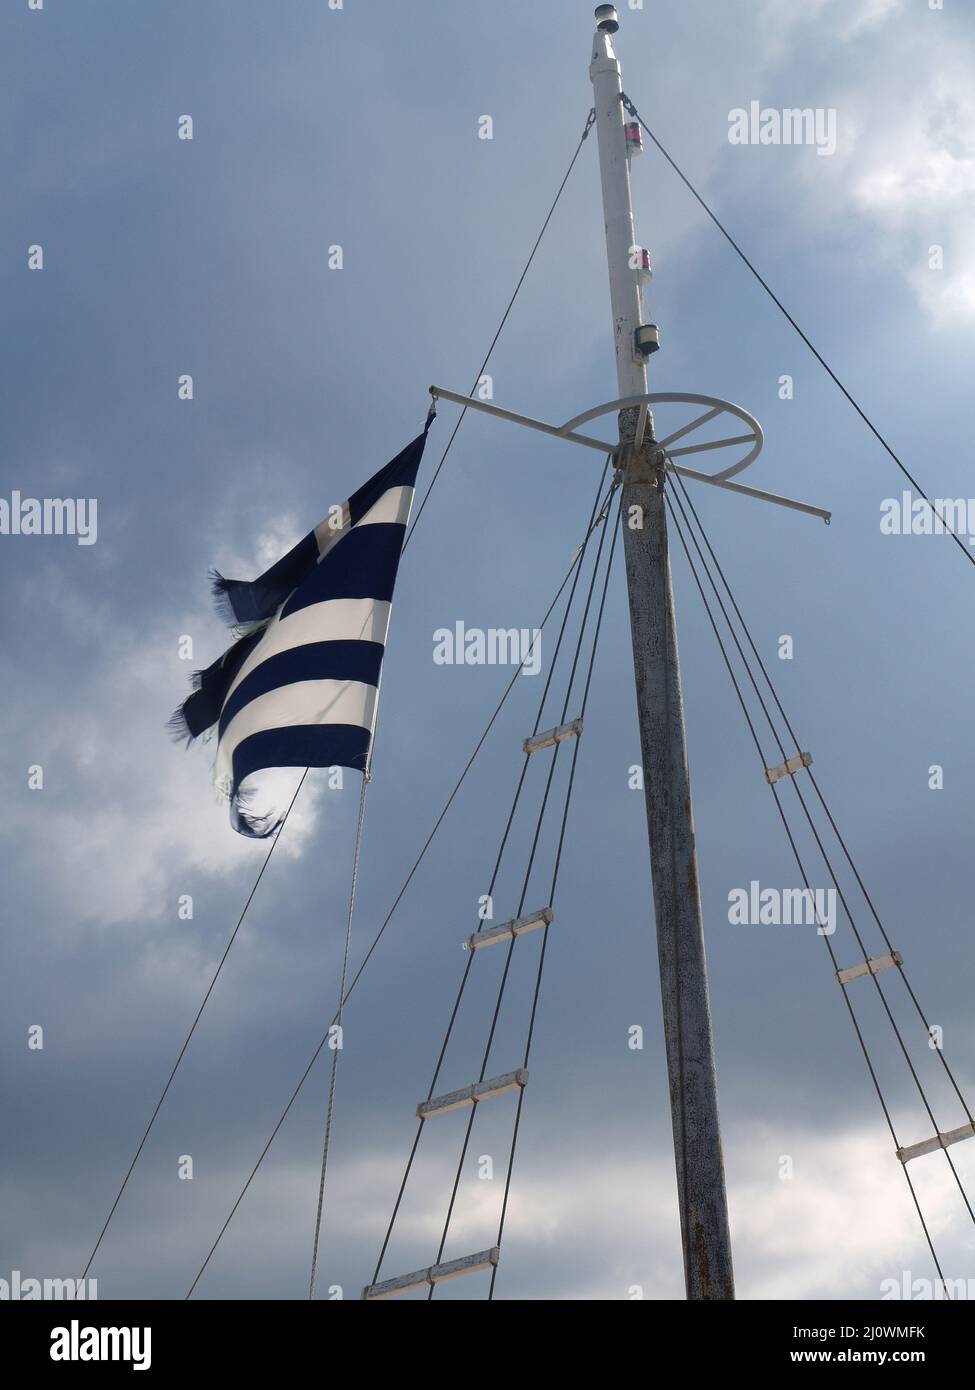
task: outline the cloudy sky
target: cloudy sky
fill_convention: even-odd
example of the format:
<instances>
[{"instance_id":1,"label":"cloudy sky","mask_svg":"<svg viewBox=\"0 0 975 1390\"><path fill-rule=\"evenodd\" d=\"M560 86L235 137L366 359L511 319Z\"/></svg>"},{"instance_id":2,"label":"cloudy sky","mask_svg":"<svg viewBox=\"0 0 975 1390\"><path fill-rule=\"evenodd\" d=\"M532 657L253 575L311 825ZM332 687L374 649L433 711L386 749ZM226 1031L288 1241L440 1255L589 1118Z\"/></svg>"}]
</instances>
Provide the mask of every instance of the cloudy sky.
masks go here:
<instances>
[{"instance_id":1,"label":"cloudy sky","mask_svg":"<svg viewBox=\"0 0 975 1390\"><path fill-rule=\"evenodd\" d=\"M372 0L143 0L7 0L2 11L3 496L97 498L98 538L0 535L4 643L0 752L4 793L0 1277L79 1275L268 847L235 837L210 789L210 750L174 748L164 721L226 639L208 599L207 570L254 575L419 432L430 382L467 392L587 118L590 5ZM880 913L966 1096L975 1090L972 915L971 567L947 537L881 534L881 506L907 484L659 156L648 149L633 171L638 235L654 251L653 313L663 337L650 388L735 400L763 421L766 451L744 481L832 508L833 525L697 485L693 497ZM623 11L623 82L645 117L934 498L972 497L970 407L975 300L975 23L958 0L688 0L676 5ZM812 929L730 924L727 897L735 888L799 883L685 562L675 553L675 579L738 1294L743 1298L877 1298L883 1281L935 1272L823 947ZM681 1261L642 795L627 783L639 755L625 594L619 565L610 586L550 940L496 1297L579 1299L681 1296ZM307 781L94 1267L101 1297L184 1295L335 1009L358 786ZM436 628L537 626L580 540L597 482L598 456L476 416L465 421L402 564L388 654L351 957L361 961L510 676L503 668L433 663ZM373 1268L456 987L540 695L539 677L521 678L348 1005L318 1287L355 1297ZM490 365L496 402L555 422L616 396L595 143L588 142ZM197 1297L302 1298L307 1286L328 1073L314 1070L198 1287ZM390 1276L434 1261L465 1119L453 1114L429 1129L383 1270ZM513 1114L510 1095L479 1114L445 1257L493 1243ZM945 1275L975 1279L973 1227L945 1163L935 1154L912 1167ZM729 112L750 105L836 110L836 149L729 144ZM903 1141L932 1132L868 981L859 982L864 1028ZM441 1080L447 1090L476 1076L502 960L481 958ZM540 939L519 943L493 1054L499 1072L520 1062ZM888 991L942 1130L965 1120L896 977ZM514 912L545 770L535 761L496 892L497 921ZM444 404L419 479L425 489L457 415ZM543 901L554 848L544 837L528 905ZM952 1150L961 1178L975 1185L975 1143ZM844 916L833 939L842 961L857 954ZM858 899L850 902L875 954L883 949ZM437 1296L482 1297L482 1275ZM810 848L813 883L829 881Z\"/></svg>"}]
</instances>

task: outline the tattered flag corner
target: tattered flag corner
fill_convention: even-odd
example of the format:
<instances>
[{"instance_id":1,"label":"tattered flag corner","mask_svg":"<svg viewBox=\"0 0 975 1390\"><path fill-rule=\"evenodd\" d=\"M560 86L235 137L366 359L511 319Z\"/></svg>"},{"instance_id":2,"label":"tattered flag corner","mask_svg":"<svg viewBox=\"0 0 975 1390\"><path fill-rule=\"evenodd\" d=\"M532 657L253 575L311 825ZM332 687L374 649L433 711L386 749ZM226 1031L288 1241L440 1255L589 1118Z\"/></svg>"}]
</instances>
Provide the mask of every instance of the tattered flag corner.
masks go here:
<instances>
[{"instance_id":1,"label":"tattered flag corner","mask_svg":"<svg viewBox=\"0 0 975 1390\"><path fill-rule=\"evenodd\" d=\"M193 676L194 689L169 721L174 736L188 743L215 727L217 739L214 779L218 793L230 801L232 825L238 832L258 839L271 836L281 821L256 809L258 790L244 784L255 774L268 768L341 766L368 772L393 591L430 419L422 434L262 575L249 583L212 573L213 589L223 619L243 633L215 663Z\"/></svg>"}]
</instances>

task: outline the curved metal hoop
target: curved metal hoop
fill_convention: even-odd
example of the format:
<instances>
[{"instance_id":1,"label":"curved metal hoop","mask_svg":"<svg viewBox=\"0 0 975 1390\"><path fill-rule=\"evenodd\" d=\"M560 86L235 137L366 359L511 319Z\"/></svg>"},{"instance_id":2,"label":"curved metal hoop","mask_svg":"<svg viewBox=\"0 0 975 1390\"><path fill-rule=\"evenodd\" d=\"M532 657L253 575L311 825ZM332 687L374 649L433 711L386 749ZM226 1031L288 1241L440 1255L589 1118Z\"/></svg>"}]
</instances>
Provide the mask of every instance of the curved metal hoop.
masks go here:
<instances>
[{"instance_id":1,"label":"curved metal hoop","mask_svg":"<svg viewBox=\"0 0 975 1390\"><path fill-rule=\"evenodd\" d=\"M616 456L619 447L577 431L574 426L615 410L636 407L638 411L637 427L634 438L637 448L642 444L652 404L687 404L708 406L706 412L658 443L666 451L669 469L684 476L763 501L822 518L828 523L832 514L826 509L730 481L730 477L746 468L761 452L764 439L759 423L742 408L718 398L691 393L657 393L623 398L595 407L559 427L432 384L429 390L434 402L441 397L468 410L475 410L607 455ZM750 434L671 450L669 446L724 413L734 415L749 427ZM753 446L745 457L718 473L707 474L674 462L673 457L749 443Z\"/></svg>"},{"instance_id":2,"label":"curved metal hoop","mask_svg":"<svg viewBox=\"0 0 975 1390\"><path fill-rule=\"evenodd\" d=\"M621 398L593 408L567 421L559 429L559 434L569 434L582 424L607 413L633 407L639 407L636 441L638 446L642 443L648 412L651 406L666 404L688 404L706 406L705 412L657 442L671 459L737 446L752 446L742 458L721 471L706 476L713 481L722 482L747 468L760 455L764 442L764 435L760 424L752 415L741 407L719 398L692 393L652 393ZM723 415L733 416L744 423L749 433L673 448L669 446Z\"/></svg>"}]
</instances>

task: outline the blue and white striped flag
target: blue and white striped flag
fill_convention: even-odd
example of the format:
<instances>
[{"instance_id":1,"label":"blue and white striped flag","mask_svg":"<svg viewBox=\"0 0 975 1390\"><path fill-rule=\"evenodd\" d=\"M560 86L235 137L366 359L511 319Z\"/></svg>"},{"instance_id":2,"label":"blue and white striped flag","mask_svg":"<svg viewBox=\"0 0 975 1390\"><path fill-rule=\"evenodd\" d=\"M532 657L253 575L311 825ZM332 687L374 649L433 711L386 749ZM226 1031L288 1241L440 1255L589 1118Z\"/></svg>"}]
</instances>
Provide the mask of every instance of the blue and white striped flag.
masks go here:
<instances>
[{"instance_id":1,"label":"blue and white striped flag","mask_svg":"<svg viewBox=\"0 0 975 1390\"><path fill-rule=\"evenodd\" d=\"M271 568L253 582L228 580L214 573L214 591L227 622L248 629L215 664L194 676L195 689L174 716L170 727L189 741L216 725L217 747L214 777L218 792L230 800L232 825L241 833L260 839L273 833L281 822L251 810L253 792L243 784L255 773L267 768L340 766L367 771L377 710L380 676L395 580L427 429Z\"/></svg>"}]
</instances>

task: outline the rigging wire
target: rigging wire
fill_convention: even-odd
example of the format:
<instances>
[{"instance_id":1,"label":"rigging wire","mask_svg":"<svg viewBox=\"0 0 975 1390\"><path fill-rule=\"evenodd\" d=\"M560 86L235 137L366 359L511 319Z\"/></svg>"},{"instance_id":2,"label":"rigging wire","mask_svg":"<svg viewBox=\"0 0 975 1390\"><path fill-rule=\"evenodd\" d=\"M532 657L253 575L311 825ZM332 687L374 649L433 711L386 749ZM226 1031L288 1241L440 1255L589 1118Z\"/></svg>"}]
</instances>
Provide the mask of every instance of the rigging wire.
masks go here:
<instances>
[{"instance_id":1,"label":"rigging wire","mask_svg":"<svg viewBox=\"0 0 975 1390\"><path fill-rule=\"evenodd\" d=\"M467 776L500 714L534 646L534 641L523 660L516 668L464 768L452 789L427 838L349 985L342 1002L347 1002L376 949ZM323 1034L279 1118L255 1163L186 1295L189 1300L208 1265L233 1217L241 1203L326 1043L332 1026L337 1020L333 1017L328 1030ZM538 627L539 633L543 630L577 567L581 563L588 537L602 519L598 516L576 551L564 576Z\"/></svg>"},{"instance_id":2,"label":"rigging wire","mask_svg":"<svg viewBox=\"0 0 975 1390\"><path fill-rule=\"evenodd\" d=\"M583 131L557 192L536 239L476 377L473 385L468 395L472 397L490 360L545 233L552 218L583 146L595 121L595 109L591 108ZM403 550L408 546L459 430L467 414L468 407L464 406L449 438L442 456L421 501L404 541Z\"/></svg>"},{"instance_id":3,"label":"rigging wire","mask_svg":"<svg viewBox=\"0 0 975 1390\"><path fill-rule=\"evenodd\" d=\"M225 963L278 842L279 835L276 835L269 848L211 980L138 1145L83 1271L82 1278L86 1278L156 1120ZM305 768L282 821L282 828L301 790L308 772Z\"/></svg>"},{"instance_id":4,"label":"rigging wire","mask_svg":"<svg viewBox=\"0 0 975 1390\"><path fill-rule=\"evenodd\" d=\"M333 1049L324 1134L320 1180L314 1235L308 1297L311 1301L314 1296L324 1204L326 1174L332 1127L337 1077L338 1058L342 1047L336 1045ZM369 774L367 769L362 780L353 861L349 905L343 952L338 1004L335 1027L341 1032L351 936L355 905Z\"/></svg>"},{"instance_id":5,"label":"rigging wire","mask_svg":"<svg viewBox=\"0 0 975 1390\"><path fill-rule=\"evenodd\" d=\"M634 105L624 93L621 98L627 110L637 120L657 148L701 206L715 225L837 386L837 387L906 478L942 523L946 531L967 557L975 565L975 558L945 521L926 492L922 488L825 359L820 353L731 235L726 229L636 110ZM289 1110L324 1045L335 1022L339 1021L346 1001L353 990L455 797L510 691L515 679L518 676L520 669L517 672L502 697L502 699L442 811L390 911L347 990L345 989L345 979L346 981L350 932L351 931L352 909L355 894L355 881L358 869L358 857L360 848L365 792L367 783L364 780L362 789L362 797L360 803L360 816L358 825L355 860L346 942L345 942L345 954L343 959L342 983L337 1014L314 1054L299 1083L205 1261L203 1267L201 1268L187 1296L190 1296L210 1259L219 1241ZM274 842L271 845L199 1008L111 1208L90 1256L83 1275L87 1275L166 1097L273 852L279 838L276 836ZM594 121L594 112L591 110L584 130L540 232L536 240L499 325L478 374L479 381L495 348L528 271L530 269L539 246L564 190L586 138ZM741 691L732 669L670 499L666 499L679 536L761 758L762 757L762 763L764 768L764 755L762 754L762 750L747 710ZM321 1183L320 1183L320 1191L319 1191L319 1208L316 1222L312 1272L311 1272L311 1280L310 1281L309 1297L313 1296L322 1212L322 1202L324 1193L324 1184L325 1184L325 1174L326 1174L326 1164L327 1164L327 1155L328 1155L328 1146L329 1146L329 1137L331 1128L332 1110L333 1109L335 1091L337 1051L334 1053L331 1078L324 1144L323 1144L323 1161L322 1160ZM814 777L813 774L807 769L820 803L822 804L825 813L860 888L870 911L889 948L890 946L889 938L861 879L851 856ZM430 483L428 486L405 539L403 549L408 545L462 423L466 416L467 407L464 407L455 426L443 454L441 457ZM865 948L851 913L838 884L824 846L820 840L798 786L795 786L808 820L808 819L830 874L850 919L850 923L861 949L864 951L864 958L868 959ZM887 1109L861 1034L847 992L843 991L851 1016L886 1116L896 1143L896 1136ZM876 976L872 976L880 994L892 1026L896 1034L906 1059L926 1105L928 1105L914 1068ZM557 879L559 865L564 837L566 820L572 790L572 779L574 778L576 757L578 754L578 744L574 750L568 790L563 814L562 835L559 842L558 856L555 869L555 878ZM517 1141L518 1125L522 1107L523 1091L520 1093L511 1150L511 1157L509 1162L508 1180L504 1196L504 1205L502 1210L501 1227L503 1229L505 1211L508 1197L508 1188L511 1176L511 1165L514 1158L514 1148ZM534 1021L535 1021L535 1007L537 1006L538 988L540 987L542 966L544 963L545 946L549 927L545 926L539 968L536 990L530 1023L527 1049L530 1050ZM778 793L775 787L770 788L788 834L808 891L808 883L778 798ZM941 1273L934 1250L909 1174L907 1173L907 1169L903 1169L913 1196L936 1265L938 1266L939 1275ZM938 1049L939 1055L948 1074L950 1080L970 1120L973 1118L941 1050ZM522 907L535 855L542 819L537 826L524 885L521 902ZM592 661L595 659L595 642L597 641L602 620L603 604L600 605L588 677L586 682L586 696L584 697L583 705L588 695L589 682L592 675ZM925 1026L928 1027L923 1011L908 980L902 966L899 966L900 972L913 1002ZM760 657L759 662L776 704L777 704L791 735L794 735ZM308 773L307 767L304 771L280 826L282 831ZM546 619L550 614L577 564L581 564L582 555L577 555L546 616ZM487 1066L500 1004L500 994L489 1038L486 1052L482 1072ZM549 788L554 773L555 757L559 753L557 745L554 753L540 816L544 814ZM570 692L582 644L582 632L580 632L580 640L576 652L573 666L573 674L570 678ZM767 718L769 718L770 726L780 747L783 747L759 693ZM837 964L828 936L823 937L833 959L834 966ZM615 534L610 552L610 566L614 555L617 535ZM605 602L606 585L609 579L609 567L607 569L604 590L603 590L603 603ZM733 629L731 629L740 655L745 659ZM750 634L747 631L747 628L745 629L749 643L758 658ZM693 537L693 532L685 512L684 517L689 533ZM712 585L714 587L714 581L704 561L704 568ZM501 993L503 993L504 985L507 978L507 964L501 986ZM752 680L753 685L756 683L746 662L746 670ZM491 1296L493 1296L495 1269L491 1281ZM969 1205L969 1211L975 1221L975 1213L973 1213L966 1196L966 1205ZM946 1153L949 1164L951 1165L953 1174L955 1171L950 1156ZM442 1251L443 1243L446 1241L447 1229L444 1232L443 1242L441 1243L441 1251ZM514 942L509 946L509 961ZM569 693L566 695L566 709L570 697ZM552 893L554 897L555 879L553 879ZM935 1123L930 1108L927 1109L932 1120ZM589 591L589 599L592 597L592 583ZM476 384L471 389L471 396L476 389ZM741 619L737 604L734 605ZM476 1111L476 1106L473 1109L471 1119ZM594 583L597 568L593 572ZM602 549L602 538L600 542L600 553ZM730 620L728 620L725 612L726 621L729 621L729 627L731 627ZM597 556L596 566L598 567L599 557ZM585 628L585 619L583 621L583 633ZM710 551L710 543L705 540ZM721 578L727 587L727 581ZM721 603L720 596L718 596L719 605ZM524 777L524 770L522 772L522 782ZM578 569L575 577L578 579ZM586 610L588 616L588 601ZM468 961L468 969L470 967L470 960ZM441 1063L444 1055L441 1054ZM528 1051L526 1050L526 1063ZM451 1022L456 1015L456 1010ZM697 550L700 557L700 549ZM965 1196L963 1188L962 1195ZM519 781L519 791L521 786ZM510 819L508 829L510 829ZM500 1230L499 1230L499 1240L500 1240ZM734 599L732 597L732 602L734 603ZM433 1289L431 1288L431 1297ZM507 838L506 830L505 839Z\"/></svg>"},{"instance_id":6,"label":"rigging wire","mask_svg":"<svg viewBox=\"0 0 975 1390\"><path fill-rule=\"evenodd\" d=\"M553 749L515 915L520 917L524 908L561 746L558 742ZM606 535L605 525L601 533L561 712L558 724L565 724L580 655L585 638L591 604ZM485 1078L510 972L517 937L513 936L508 948L477 1082L482 1082ZM476 1104L471 1109L455 1175L453 1187L435 1264L442 1260L477 1109ZM615 477L607 501L608 506L618 483ZM433 1299L436 1285L431 1284L427 1297L428 1302ZM536 729L541 720L542 712L540 708ZM542 936L547 937L547 925ZM555 658L551 665L554 673Z\"/></svg>"},{"instance_id":7,"label":"rigging wire","mask_svg":"<svg viewBox=\"0 0 975 1390\"><path fill-rule=\"evenodd\" d=\"M681 498L675 494L678 506L739 655L779 749L782 758L786 760L787 754L715 582L687 516ZM791 777L791 781L804 815L846 915L865 964L869 967L870 957L831 860L808 807L797 777ZM895 1037L935 1132L940 1134L940 1128L878 976L874 971L868 970ZM948 1149L941 1147L970 1217L975 1224L975 1213ZM685 485L681 479L679 485L684 497L690 499ZM705 535L701 521L697 518L698 529ZM766 672L766 680L775 693ZM959 1098L965 1103L956 1085ZM950 1079L954 1080L945 1063Z\"/></svg>"},{"instance_id":8,"label":"rigging wire","mask_svg":"<svg viewBox=\"0 0 975 1390\"><path fill-rule=\"evenodd\" d=\"M975 565L975 556L958 535L947 523L930 498L871 419L813 343L758 270L641 116L634 104L624 92L619 96L626 110L636 120L715 226L801 339L857 414L915 490L926 503L969 562Z\"/></svg>"},{"instance_id":9,"label":"rigging wire","mask_svg":"<svg viewBox=\"0 0 975 1390\"><path fill-rule=\"evenodd\" d=\"M598 484L585 538L575 557L577 561L573 582L562 619L555 648L538 707L532 733L538 732L582 569L585 549L594 529L605 515L613 493L613 483L601 508L599 503L612 455L607 460ZM378 1280L419 1145L425 1121L420 1118L371 1282L375 1284ZM472 968L475 953L470 950L426 1097L428 1102L433 1096ZM521 770L487 890L490 897L493 893L525 781L530 755L525 752ZM484 926L479 918L477 931Z\"/></svg>"},{"instance_id":10,"label":"rigging wire","mask_svg":"<svg viewBox=\"0 0 975 1390\"><path fill-rule=\"evenodd\" d=\"M766 766L763 749L748 710L746 702L686 540L679 516L667 493L666 498L668 510L723 659L764 770ZM853 1027L896 1150L901 1147L887 1103L848 991L844 988L841 992ZM815 902L809 879L776 786L770 783L770 790L807 894L807 901ZM943 1272L912 1180L906 1164L901 1163L902 1168L929 1249L940 1279L944 1282ZM814 907L818 927L836 973L840 967L830 939Z\"/></svg>"},{"instance_id":11,"label":"rigging wire","mask_svg":"<svg viewBox=\"0 0 975 1390\"><path fill-rule=\"evenodd\" d=\"M585 717L610 578L622 519L622 507L621 503L606 567L579 718ZM580 745L578 738L574 745L548 903L554 907L557 886ZM519 1089L497 1237L494 1245L500 1248L502 1243L522 1114L525 1088ZM530 1058L548 941L549 923L544 928L524 1054L523 1067L527 1070ZM498 1265L493 1265L487 1301L493 1301Z\"/></svg>"},{"instance_id":12,"label":"rigging wire","mask_svg":"<svg viewBox=\"0 0 975 1390\"><path fill-rule=\"evenodd\" d=\"M82 1277L86 1277L145 1145L225 962L270 858L301 790L309 769L305 767L293 797L286 811L212 979L141 1139L86 1265ZM491 357L577 160L579 154L595 121L595 109L591 108L581 137L493 338L471 391L472 396ZM467 412L465 407L454 427L446 447L404 540L401 554L405 551ZM432 404L427 426L436 412Z\"/></svg>"},{"instance_id":13,"label":"rigging wire","mask_svg":"<svg viewBox=\"0 0 975 1390\"><path fill-rule=\"evenodd\" d=\"M802 751L799 739L790 721L715 552L683 479L676 471L673 475L707 550L756 662L797 752ZM895 954L893 945L816 778L810 765L805 771L870 912L890 953ZM975 1119L940 1046L936 1051L952 1087L970 1123L975 1123ZM929 1038L931 1034L931 1026L911 985L901 959L896 966L911 1000ZM787 755L779 743L783 758ZM732 624L725 613L730 631ZM688 522L689 532L693 535L693 529Z\"/></svg>"}]
</instances>

